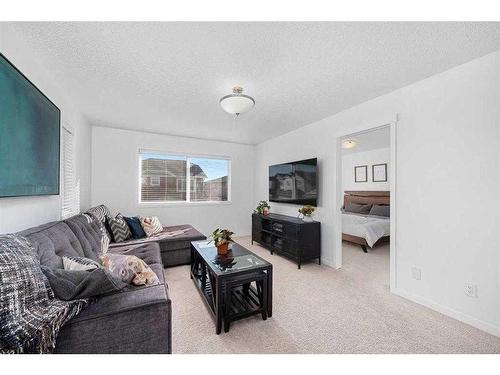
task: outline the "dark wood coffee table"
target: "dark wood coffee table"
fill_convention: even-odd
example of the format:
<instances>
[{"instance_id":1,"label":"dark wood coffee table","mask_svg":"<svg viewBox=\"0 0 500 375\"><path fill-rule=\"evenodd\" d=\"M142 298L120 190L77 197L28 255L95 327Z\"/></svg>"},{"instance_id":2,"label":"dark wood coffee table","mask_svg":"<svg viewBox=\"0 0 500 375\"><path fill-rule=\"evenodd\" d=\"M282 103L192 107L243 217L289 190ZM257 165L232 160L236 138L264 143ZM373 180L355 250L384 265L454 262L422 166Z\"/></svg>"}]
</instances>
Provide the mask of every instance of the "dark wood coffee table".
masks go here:
<instances>
[{"instance_id":1,"label":"dark wood coffee table","mask_svg":"<svg viewBox=\"0 0 500 375\"><path fill-rule=\"evenodd\" d=\"M231 243L229 253L225 256L218 256L215 246L207 241L196 241L191 243L191 266L190 275L216 324L216 334L220 334L224 315L224 294L226 287L241 279L252 280L252 276L261 280L263 275L266 286L266 311L262 311L262 306L257 306L254 299L258 292L247 284L244 286L246 291L251 288L248 300L243 300L240 309L245 309L229 319L235 320L256 314L262 314L263 319L272 316L272 264L237 243ZM226 321L226 332L229 328L229 321ZM239 294L238 298L242 298L243 294Z\"/></svg>"}]
</instances>

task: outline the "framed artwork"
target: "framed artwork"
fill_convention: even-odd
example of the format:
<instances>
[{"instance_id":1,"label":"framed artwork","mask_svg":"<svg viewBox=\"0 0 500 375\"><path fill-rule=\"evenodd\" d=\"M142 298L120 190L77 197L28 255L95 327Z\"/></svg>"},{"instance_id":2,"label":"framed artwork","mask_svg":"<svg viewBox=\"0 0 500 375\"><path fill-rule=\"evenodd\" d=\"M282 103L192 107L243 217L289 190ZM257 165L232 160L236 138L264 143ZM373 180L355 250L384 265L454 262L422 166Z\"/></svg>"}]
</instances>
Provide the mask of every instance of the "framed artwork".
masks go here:
<instances>
[{"instance_id":1,"label":"framed artwork","mask_svg":"<svg viewBox=\"0 0 500 375\"><path fill-rule=\"evenodd\" d=\"M372 181L375 182L387 182L387 164L385 163L383 164L378 164L372 165Z\"/></svg>"},{"instance_id":2,"label":"framed artwork","mask_svg":"<svg viewBox=\"0 0 500 375\"><path fill-rule=\"evenodd\" d=\"M355 182L358 183L362 182L366 182L368 181L367 176L367 166L365 165L361 166L355 166L354 169Z\"/></svg>"}]
</instances>

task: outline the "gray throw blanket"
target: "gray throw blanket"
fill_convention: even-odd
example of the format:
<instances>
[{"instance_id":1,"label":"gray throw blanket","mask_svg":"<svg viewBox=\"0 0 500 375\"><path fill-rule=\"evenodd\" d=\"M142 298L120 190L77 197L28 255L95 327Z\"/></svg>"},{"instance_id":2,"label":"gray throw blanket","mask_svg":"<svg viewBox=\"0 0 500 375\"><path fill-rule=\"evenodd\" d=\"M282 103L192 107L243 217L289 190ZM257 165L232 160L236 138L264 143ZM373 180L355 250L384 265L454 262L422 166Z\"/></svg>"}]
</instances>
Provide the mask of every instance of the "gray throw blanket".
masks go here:
<instances>
[{"instance_id":1,"label":"gray throw blanket","mask_svg":"<svg viewBox=\"0 0 500 375\"><path fill-rule=\"evenodd\" d=\"M36 253L27 239L17 235L1 235L0 240L0 353L43 353L50 352L54 347L59 330L68 320L77 315L88 302L85 298L72 301L63 301L56 299L47 279L43 273Z\"/></svg>"},{"instance_id":2,"label":"gray throw blanket","mask_svg":"<svg viewBox=\"0 0 500 375\"><path fill-rule=\"evenodd\" d=\"M52 269L42 266L42 271L48 279L51 287L56 297L66 301L81 298L88 298L95 297L115 292L125 288L129 285L123 282L120 278L115 276L107 270L102 268L98 268L86 271L69 271L62 269Z\"/></svg>"}]
</instances>

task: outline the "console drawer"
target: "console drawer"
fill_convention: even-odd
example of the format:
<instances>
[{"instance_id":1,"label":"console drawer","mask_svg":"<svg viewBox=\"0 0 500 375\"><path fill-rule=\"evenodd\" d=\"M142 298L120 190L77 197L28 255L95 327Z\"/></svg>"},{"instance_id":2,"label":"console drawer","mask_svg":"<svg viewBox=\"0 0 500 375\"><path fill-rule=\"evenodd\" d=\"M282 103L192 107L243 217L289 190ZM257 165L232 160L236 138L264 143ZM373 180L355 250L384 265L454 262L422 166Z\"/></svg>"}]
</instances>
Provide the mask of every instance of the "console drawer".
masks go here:
<instances>
[{"instance_id":1,"label":"console drawer","mask_svg":"<svg viewBox=\"0 0 500 375\"><path fill-rule=\"evenodd\" d=\"M295 238L297 235L297 231L298 229L296 225L294 225L282 222L281 222L276 221L272 223L272 232L282 236Z\"/></svg>"}]
</instances>

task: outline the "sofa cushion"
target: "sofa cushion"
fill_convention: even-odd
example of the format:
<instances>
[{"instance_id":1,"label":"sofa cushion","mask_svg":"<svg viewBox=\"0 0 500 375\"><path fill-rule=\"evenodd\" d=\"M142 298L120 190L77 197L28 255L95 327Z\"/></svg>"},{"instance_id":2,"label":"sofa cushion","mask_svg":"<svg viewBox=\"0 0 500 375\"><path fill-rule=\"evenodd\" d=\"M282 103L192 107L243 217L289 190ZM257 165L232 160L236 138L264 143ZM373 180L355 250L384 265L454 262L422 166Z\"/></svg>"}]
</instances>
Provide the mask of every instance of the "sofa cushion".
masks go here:
<instances>
[{"instance_id":1,"label":"sofa cushion","mask_svg":"<svg viewBox=\"0 0 500 375\"><path fill-rule=\"evenodd\" d=\"M155 273L157 276L160 282L160 284L164 284L166 285L164 286L168 288L168 285L165 284L165 279L164 270L163 265L160 263L150 264L149 266Z\"/></svg>"},{"instance_id":2,"label":"sofa cushion","mask_svg":"<svg viewBox=\"0 0 500 375\"><path fill-rule=\"evenodd\" d=\"M133 255L144 261L147 265L157 264L161 264L160 248L158 244L153 242L154 243L149 243L133 245L129 246L117 247L110 249L110 252L120 254Z\"/></svg>"},{"instance_id":3,"label":"sofa cushion","mask_svg":"<svg viewBox=\"0 0 500 375\"><path fill-rule=\"evenodd\" d=\"M19 232L19 234L29 239L38 255L41 264L51 268L63 268L62 256L72 256L89 258L98 261L98 257L94 251L88 247L82 247L79 240L68 225L64 222L53 222L35 227Z\"/></svg>"},{"instance_id":4,"label":"sofa cushion","mask_svg":"<svg viewBox=\"0 0 500 375\"><path fill-rule=\"evenodd\" d=\"M100 228L100 224L98 222L94 221L89 222L87 216L82 214L79 214L63 221L67 224L78 239L81 245L85 252L92 252L97 256L101 253L102 243L102 239L103 235Z\"/></svg>"},{"instance_id":5,"label":"sofa cushion","mask_svg":"<svg viewBox=\"0 0 500 375\"><path fill-rule=\"evenodd\" d=\"M130 287L122 291L101 297L96 303L92 304L77 317L66 324L60 331L55 352L60 353L171 353L171 303L164 285L155 285L157 286Z\"/></svg>"}]
</instances>

